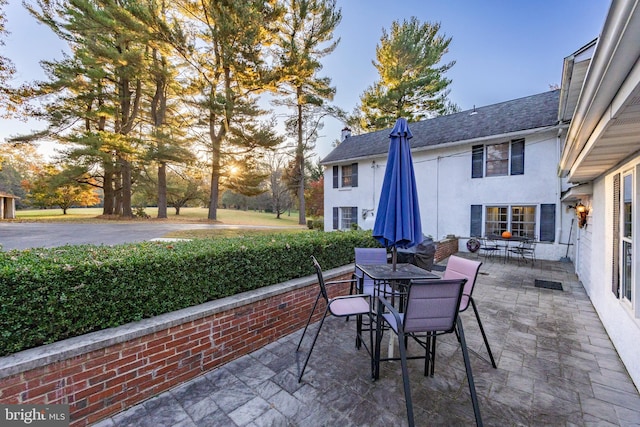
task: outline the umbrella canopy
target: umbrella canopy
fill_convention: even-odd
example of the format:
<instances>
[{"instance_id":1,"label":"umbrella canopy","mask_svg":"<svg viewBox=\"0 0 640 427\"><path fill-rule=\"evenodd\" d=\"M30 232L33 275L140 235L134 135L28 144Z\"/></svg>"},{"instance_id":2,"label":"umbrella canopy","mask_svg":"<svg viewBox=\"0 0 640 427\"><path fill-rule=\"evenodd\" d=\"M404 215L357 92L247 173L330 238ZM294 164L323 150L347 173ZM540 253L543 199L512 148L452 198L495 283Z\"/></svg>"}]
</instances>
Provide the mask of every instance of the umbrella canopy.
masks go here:
<instances>
[{"instance_id":1,"label":"umbrella canopy","mask_svg":"<svg viewBox=\"0 0 640 427\"><path fill-rule=\"evenodd\" d=\"M390 143L386 168L373 231L373 237L386 247L394 247L393 261L395 265L397 247L408 248L421 243L423 239L420 216L417 190L409 140L413 137L405 118L399 118L390 134Z\"/></svg>"}]
</instances>

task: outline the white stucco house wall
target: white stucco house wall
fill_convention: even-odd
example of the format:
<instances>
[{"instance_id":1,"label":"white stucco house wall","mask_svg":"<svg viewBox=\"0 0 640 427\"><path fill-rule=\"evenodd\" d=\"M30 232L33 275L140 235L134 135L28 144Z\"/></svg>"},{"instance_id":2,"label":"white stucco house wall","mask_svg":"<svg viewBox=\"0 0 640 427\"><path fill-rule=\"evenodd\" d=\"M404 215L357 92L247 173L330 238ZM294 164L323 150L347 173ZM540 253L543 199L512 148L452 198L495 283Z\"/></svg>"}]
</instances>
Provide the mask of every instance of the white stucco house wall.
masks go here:
<instances>
[{"instance_id":1,"label":"white stucco house wall","mask_svg":"<svg viewBox=\"0 0 640 427\"><path fill-rule=\"evenodd\" d=\"M566 120L571 120L565 136L559 167L560 173L573 187L562 198L569 203L582 202L588 209L587 224L576 235L574 264L576 271L609 335L636 386L640 390L640 257L636 247L640 242L640 14L638 0L613 0L599 39L565 60L561 92L561 112Z\"/></svg>"},{"instance_id":2,"label":"white stucco house wall","mask_svg":"<svg viewBox=\"0 0 640 427\"><path fill-rule=\"evenodd\" d=\"M536 249L536 258L557 260L566 255L573 214L565 209L560 200L567 183L557 173L563 132L568 125L559 121L558 114L560 91L556 90L409 124L414 137L410 140L418 189L423 233L438 241L450 234L460 237L460 250L465 251L467 238L509 230L515 235L534 237L540 241ZM345 129L342 142L321 162L325 167L325 230L348 229L353 222L365 229L373 228L386 162L389 140L389 129L352 137Z\"/></svg>"}]
</instances>

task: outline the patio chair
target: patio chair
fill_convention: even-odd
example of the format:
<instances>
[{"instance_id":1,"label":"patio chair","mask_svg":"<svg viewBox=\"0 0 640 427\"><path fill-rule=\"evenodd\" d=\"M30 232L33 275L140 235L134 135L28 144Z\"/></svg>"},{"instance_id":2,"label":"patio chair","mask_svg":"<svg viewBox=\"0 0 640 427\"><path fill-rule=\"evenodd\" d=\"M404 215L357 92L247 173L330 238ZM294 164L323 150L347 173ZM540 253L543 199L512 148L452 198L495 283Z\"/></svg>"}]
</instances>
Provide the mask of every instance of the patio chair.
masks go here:
<instances>
[{"instance_id":1,"label":"patio chair","mask_svg":"<svg viewBox=\"0 0 640 427\"><path fill-rule=\"evenodd\" d=\"M483 256L488 259L493 257L501 251L498 245L494 240L485 237L483 238L478 238L480 245L478 253L479 256Z\"/></svg>"},{"instance_id":2,"label":"patio chair","mask_svg":"<svg viewBox=\"0 0 640 427\"><path fill-rule=\"evenodd\" d=\"M409 377L407 365L407 359L425 359L425 375L427 375L429 360L435 356L435 336L456 332L461 346L474 413L477 425L481 426L482 422L462 322L459 316L459 307L467 279L443 280L430 280L412 281L409 287L405 312L401 314L391 303L382 297L378 297L376 337L373 378L378 380L380 371L379 366L382 360L400 360L402 372L408 424L414 426L413 410ZM388 325L388 329L397 334L400 358L380 359L380 350L383 332L385 328L383 323ZM410 337L426 350L425 356L408 356L406 342Z\"/></svg>"},{"instance_id":3,"label":"patio chair","mask_svg":"<svg viewBox=\"0 0 640 427\"><path fill-rule=\"evenodd\" d=\"M400 297L400 291L396 290L388 283L375 283L375 281L363 273L357 266L352 277L358 281L352 283L349 294L353 294L358 285L360 280L362 280L362 289L359 293L370 295L374 298L378 295L382 295L388 298ZM388 259L387 249L383 248L355 248L355 264L388 264ZM350 319L347 316L347 321Z\"/></svg>"},{"instance_id":4,"label":"patio chair","mask_svg":"<svg viewBox=\"0 0 640 427\"><path fill-rule=\"evenodd\" d=\"M510 249L510 252L517 256L518 262L518 266L522 260L527 264L530 260L532 269L535 262L535 250L536 244L535 240L523 240L521 244L514 248Z\"/></svg>"},{"instance_id":5,"label":"patio chair","mask_svg":"<svg viewBox=\"0 0 640 427\"><path fill-rule=\"evenodd\" d=\"M297 382L301 382L305 370L327 315L329 313L334 316L338 317L357 316L356 328L357 332L356 339L356 348L360 349L362 341L362 325L361 316L365 315L369 317L369 325L372 325L371 300L371 296L362 294L348 295L340 296L333 298L329 298L327 290L328 285L353 282L354 279L325 282L322 270L316 258L311 256L317 275L319 291L296 350L298 353L305 335L320 300L325 300L326 307L306 358ZM370 326L369 331L369 346L365 345L370 355L372 354L373 334L373 330Z\"/></svg>"},{"instance_id":6,"label":"patio chair","mask_svg":"<svg viewBox=\"0 0 640 427\"><path fill-rule=\"evenodd\" d=\"M461 300L459 309L460 313L466 311L471 304L480 330L492 364L493 368L497 368L488 340L478 313L477 307L472 295L480 268L482 263L477 261L471 260L453 255L449 257L445 271L443 275L443 279L467 279ZM431 375L433 375L434 366L431 360Z\"/></svg>"},{"instance_id":7,"label":"patio chair","mask_svg":"<svg viewBox=\"0 0 640 427\"><path fill-rule=\"evenodd\" d=\"M355 264L387 264L388 260L387 252L385 248L355 248ZM352 277L356 280L362 280L363 286L361 293L374 296L374 281L363 273L360 269L356 267ZM358 283L357 281L351 284L350 294L354 294Z\"/></svg>"}]
</instances>

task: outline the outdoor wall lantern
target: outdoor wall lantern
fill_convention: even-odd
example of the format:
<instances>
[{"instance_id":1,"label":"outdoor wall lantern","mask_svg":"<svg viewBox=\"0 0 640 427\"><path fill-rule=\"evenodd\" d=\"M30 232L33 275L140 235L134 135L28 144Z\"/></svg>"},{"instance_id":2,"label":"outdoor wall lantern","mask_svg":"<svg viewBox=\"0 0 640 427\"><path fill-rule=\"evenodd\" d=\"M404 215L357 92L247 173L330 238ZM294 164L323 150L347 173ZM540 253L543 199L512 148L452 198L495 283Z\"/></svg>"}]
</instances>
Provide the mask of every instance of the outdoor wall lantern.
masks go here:
<instances>
[{"instance_id":1,"label":"outdoor wall lantern","mask_svg":"<svg viewBox=\"0 0 640 427\"><path fill-rule=\"evenodd\" d=\"M579 228L584 228L587 224L588 208L580 202L575 206L575 208L576 216L578 220L578 224Z\"/></svg>"}]
</instances>

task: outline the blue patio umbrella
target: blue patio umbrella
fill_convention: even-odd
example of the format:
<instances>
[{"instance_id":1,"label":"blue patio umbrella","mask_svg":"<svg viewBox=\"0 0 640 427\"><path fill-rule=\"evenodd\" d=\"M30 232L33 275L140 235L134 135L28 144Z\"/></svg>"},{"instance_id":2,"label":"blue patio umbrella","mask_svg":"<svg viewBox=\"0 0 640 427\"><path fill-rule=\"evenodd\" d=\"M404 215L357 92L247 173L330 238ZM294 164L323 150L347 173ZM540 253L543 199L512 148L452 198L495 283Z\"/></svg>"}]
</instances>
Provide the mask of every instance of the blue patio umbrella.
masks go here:
<instances>
[{"instance_id":1,"label":"blue patio umbrella","mask_svg":"<svg viewBox=\"0 0 640 427\"><path fill-rule=\"evenodd\" d=\"M372 236L387 248L393 247L393 265L395 270L397 255L397 248L408 248L421 243L423 239L415 177L409 141L413 136L410 130L406 119L398 118L390 134L390 143L386 168Z\"/></svg>"}]
</instances>

